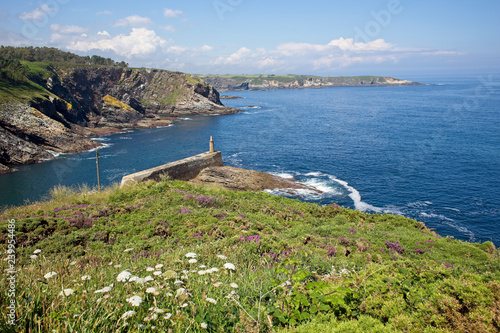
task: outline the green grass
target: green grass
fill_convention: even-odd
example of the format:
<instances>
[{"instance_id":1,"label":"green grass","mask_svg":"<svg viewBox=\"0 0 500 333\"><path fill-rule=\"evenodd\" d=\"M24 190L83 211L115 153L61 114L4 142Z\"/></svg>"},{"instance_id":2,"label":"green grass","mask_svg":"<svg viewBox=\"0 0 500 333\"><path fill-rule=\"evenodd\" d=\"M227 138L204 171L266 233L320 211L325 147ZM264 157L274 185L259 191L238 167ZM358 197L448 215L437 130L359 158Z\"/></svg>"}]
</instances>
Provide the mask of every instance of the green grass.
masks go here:
<instances>
[{"instance_id":1,"label":"green grass","mask_svg":"<svg viewBox=\"0 0 500 333\"><path fill-rule=\"evenodd\" d=\"M45 98L50 95L54 96L54 95L41 86L31 81L19 81L13 82L0 80L0 103L13 102L27 102L32 100L35 98Z\"/></svg>"},{"instance_id":2,"label":"green grass","mask_svg":"<svg viewBox=\"0 0 500 333\"><path fill-rule=\"evenodd\" d=\"M101 331L142 332L147 331L200 332L399 332L498 331L500 308L500 261L498 252L491 243L473 244L438 236L416 220L385 214L367 214L333 205L321 206L262 193L225 191L214 187L201 187L178 181L147 182L122 189L115 186L99 193L84 188L77 191L62 187L54 189L51 200L4 210L0 215L0 249L4 254L8 249L8 218L15 221L17 327L7 326L8 281L1 279L0 314L0 331L64 331L92 332ZM117 276L125 269L138 278L152 277L149 282L118 281ZM140 296L143 302L135 307L128 300L133 296ZM196 253L196 263L189 261L188 253ZM6 269L9 262L1 260L2 270ZM73 289L73 294L65 296L64 289ZM235 271L223 266L228 263L234 264ZM53 278L43 277L50 272L58 273ZM36 249L42 251L30 259Z\"/></svg>"}]
</instances>

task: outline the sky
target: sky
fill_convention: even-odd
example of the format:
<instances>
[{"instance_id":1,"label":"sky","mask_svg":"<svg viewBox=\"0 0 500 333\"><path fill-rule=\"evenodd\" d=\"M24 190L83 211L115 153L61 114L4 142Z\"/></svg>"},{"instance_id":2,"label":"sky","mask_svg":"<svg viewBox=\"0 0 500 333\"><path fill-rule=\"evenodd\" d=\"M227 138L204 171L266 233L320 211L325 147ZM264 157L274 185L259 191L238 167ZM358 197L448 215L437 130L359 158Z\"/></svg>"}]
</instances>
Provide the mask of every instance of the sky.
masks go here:
<instances>
[{"instance_id":1,"label":"sky","mask_svg":"<svg viewBox=\"0 0 500 333\"><path fill-rule=\"evenodd\" d=\"M193 0L188 1L126 0L97 1L61 0L14 1L0 0L0 45L55 47L81 55L98 55L129 63L133 67L159 68L197 74L275 74L344 75L382 75L386 76L460 74L491 74L500 72L500 0L467 1L457 0L357 0L349 1L331 0L289 1L269 0Z\"/></svg>"}]
</instances>

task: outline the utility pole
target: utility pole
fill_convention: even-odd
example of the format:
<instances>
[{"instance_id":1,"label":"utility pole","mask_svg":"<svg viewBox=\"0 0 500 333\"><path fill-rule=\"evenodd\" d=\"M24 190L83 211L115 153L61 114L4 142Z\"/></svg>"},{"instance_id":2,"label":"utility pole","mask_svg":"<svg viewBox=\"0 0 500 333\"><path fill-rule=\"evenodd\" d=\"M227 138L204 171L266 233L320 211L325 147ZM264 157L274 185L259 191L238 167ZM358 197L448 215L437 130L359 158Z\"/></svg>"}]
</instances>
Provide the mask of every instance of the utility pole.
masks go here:
<instances>
[{"instance_id":1,"label":"utility pole","mask_svg":"<svg viewBox=\"0 0 500 333\"><path fill-rule=\"evenodd\" d=\"M99 191L101 190L100 179L99 161L99 153L97 147L96 149L96 160L97 174L98 190Z\"/></svg>"}]
</instances>

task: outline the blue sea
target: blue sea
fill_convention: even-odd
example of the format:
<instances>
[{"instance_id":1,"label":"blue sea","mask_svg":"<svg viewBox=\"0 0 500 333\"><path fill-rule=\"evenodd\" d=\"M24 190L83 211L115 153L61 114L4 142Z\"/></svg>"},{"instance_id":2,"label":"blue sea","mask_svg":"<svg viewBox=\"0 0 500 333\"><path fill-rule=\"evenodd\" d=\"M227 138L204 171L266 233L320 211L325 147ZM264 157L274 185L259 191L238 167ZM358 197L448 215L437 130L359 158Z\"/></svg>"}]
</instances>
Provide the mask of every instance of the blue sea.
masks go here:
<instances>
[{"instance_id":1,"label":"blue sea","mask_svg":"<svg viewBox=\"0 0 500 333\"><path fill-rule=\"evenodd\" d=\"M421 221L441 235L474 242L492 241L500 247L500 83L498 75L472 76L425 76L404 78L427 84L416 86L367 87L343 87L310 89L227 92L243 99L223 100L224 104L245 110L238 114L222 116L195 116L181 119L172 126L153 129L134 129L95 139L106 145L99 149L102 185L109 185L120 181L124 175L194 155L208 150L210 135L214 138L216 149L222 151L225 165L257 170L295 179L321 190L324 194L300 193L299 199L324 204L334 203L367 212L400 214ZM58 184L77 187L84 183L92 187L97 185L95 150L77 154L59 156L55 159L38 164L19 167L17 172L0 176L0 205L15 205L46 198L49 189ZM272 194L285 195L277 189Z\"/></svg>"}]
</instances>

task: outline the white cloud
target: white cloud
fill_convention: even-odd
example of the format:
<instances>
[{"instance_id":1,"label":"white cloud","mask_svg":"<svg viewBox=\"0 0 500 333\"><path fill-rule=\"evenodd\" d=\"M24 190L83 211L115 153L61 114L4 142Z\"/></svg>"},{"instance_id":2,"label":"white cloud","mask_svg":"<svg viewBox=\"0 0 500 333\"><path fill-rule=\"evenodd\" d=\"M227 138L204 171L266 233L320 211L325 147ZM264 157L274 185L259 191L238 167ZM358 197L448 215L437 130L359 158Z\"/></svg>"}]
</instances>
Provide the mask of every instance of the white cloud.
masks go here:
<instances>
[{"instance_id":1,"label":"white cloud","mask_svg":"<svg viewBox=\"0 0 500 333\"><path fill-rule=\"evenodd\" d=\"M113 12L109 10L102 10L104 11L99 11L95 14L100 15L109 15L113 14Z\"/></svg>"},{"instance_id":2,"label":"white cloud","mask_svg":"<svg viewBox=\"0 0 500 333\"><path fill-rule=\"evenodd\" d=\"M183 11L181 10L177 10L166 8L165 7L163 14L164 12L164 17L169 18L174 18L179 16L183 14Z\"/></svg>"},{"instance_id":3,"label":"white cloud","mask_svg":"<svg viewBox=\"0 0 500 333\"><path fill-rule=\"evenodd\" d=\"M162 26L161 28L166 31L172 32L176 32L174 31L176 30L174 26L170 25L164 25L166 26Z\"/></svg>"},{"instance_id":4,"label":"white cloud","mask_svg":"<svg viewBox=\"0 0 500 333\"><path fill-rule=\"evenodd\" d=\"M42 4L41 6L29 12L25 12L19 15L20 18L24 20L35 21L43 21L47 19L47 16L53 16L56 10L56 8L49 7L47 4Z\"/></svg>"},{"instance_id":5,"label":"white cloud","mask_svg":"<svg viewBox=\"0 0 500 333\"><path fill-rule=\"evenodd\" d=\"M151 19L147 17L142 17L138 15L134 15L118 20L115 24L116 27L127 27L125 26L134 27L145 27L151 25L152 23Z\"/></svg>"},{"instance_id":6,"label":"white cloud","mask_svg":"<svg viewBox=\"0 0 500 333\"><path fill-rule=\"evenodd\" d=\"M109 33L109 31L108 33L105 29L104 31L98 31L97 35L111 37Z\"/></svg>"},{"instance_id":7,"label":"white cloud","mask_svg":"<svg viewBox=\"0 0 500 333\"><path fill-rule=\"evenodd\" d=\"M52 33L67 34L84 34L89 29L75 25L65 26L57 24L51 24L50 29Z\"/></svg>"},{"instance_id":8,"label":"white cloud","mask_svg":"<svg viewBox=\"0 0 500 333\"><path fill-rule=\"evenodd\" d=\"M67 48L71 51L87 52L91 50L109 51L113 51L117 54L129 58L136 56L144 57L155 52L160 48L165 46L169 43L157 35L156 35L155 31L144 28L133 28L129 35L122 34L112 37L101 34L95 36L89 41L84 40L68 43Z\"/></svg>"}]
</instances>

